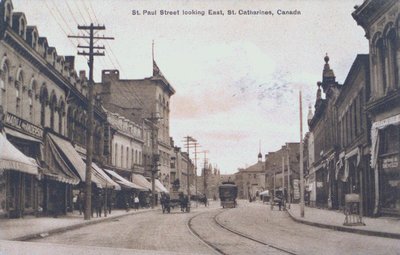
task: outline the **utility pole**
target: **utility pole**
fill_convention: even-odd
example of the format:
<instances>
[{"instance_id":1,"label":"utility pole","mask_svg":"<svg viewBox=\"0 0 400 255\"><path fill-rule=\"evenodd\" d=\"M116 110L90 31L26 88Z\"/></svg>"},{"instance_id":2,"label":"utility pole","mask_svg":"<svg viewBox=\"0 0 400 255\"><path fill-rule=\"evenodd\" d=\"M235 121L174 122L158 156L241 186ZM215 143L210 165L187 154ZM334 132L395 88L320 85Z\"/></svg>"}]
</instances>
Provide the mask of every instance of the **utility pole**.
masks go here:
<instances>
[{"instance_id":1,"label":"utility pole","mask_svg":"<svg viewBox=\"0 0 400 255\"><path fill-rule=\"evenodd\" d=\"M152 145L151 143L152 153L151 176L152 180L152 200L151 202L152 210L155 206L155 175L157 174L158 170L159 163L160 157L158 150L158 128L157 123L159 119L163 119L160 117L154 116L154 113L152 113L150 118L145 118L145 120L148 120L151 124L151 139Z\"/></svg>"},{"instance_id":2,"label":"utility pole","mask_svg":"<svg viewBox=\"0 0 400 255\"><path fill-rule=\"evenodd\" d=\"M303 219L304 217L304 187L303 161L303 140L302 113L302 94L300 89L299 94L299 100L300 120L300 215Z\"/></svg>"},{"instance_id":3,"label":"utility pole","mask_svg":"<svg viewBox=\"0 0 400 255\"><path fill-rule=\"evenodd\" d=\"M185 136L187 137L184 137L186 144L185 143L185 148L187 148L188 161L187 164L187 185L188 203L190 208L191 197L190 199L191 192L190 194L190 154L189 149L193 147L193 145L197 146L194 144L198 141L194 139L194 138L190 136Z\"/></svg>"},{"instance_id":4,"label":"utility pole","mask_svg":"<svg viewBox=\"0 0 400 255\"><path fill-rule=\"evenodd\" d=\"M92 196L91 183L92 160L93 154L93 98L93 89L94 83L93 78L93 74L94 56L104 56L104 52L99 52L98 50L103 50L106 48L103 46L94 46L94 40L113 40L113 37L103 37L94 36L94 32L100 30L105 30L105 26L94 26L92 22L89 26L84 26L78 25L78 29L88 31L89 35L79 36L69 35L68 38L74 38L89 39L89 46L84 46L78 45L78 48L89 49L89 52L84 51L78 51L78 55L89 56L88 64L89 68L88 99L88 116L86 148L87 152L86 159L85 190L85 203L84 220L90 220L91 216L91 194ZM98 51L94 52L95 49Z\"/></svg>"},{"instance_id":5,"label":"utility pole","mask_svg":"<svg viewBox=\"0 0 400 255\"><path fill-rule=\"evenodd\" d=\"M291 189L290 185L291 187L290 174L291 176L290 169L290 163L289 152L290 148L289 150L289 145L290 144L286 143L287 160L288 176L288 201L289 203L288 207L290 210L291 202Z\"/></svg>"},{"instance_id":6,"label":"utility pole","mask_svg":"<svg viewBox=\"0 0 400 255\"><path fill-rule=\"evenodd\" d=\"M282 192L283 206L284 210L286 208L286 204L285 187L285 159L283 155L282 158Z\"/></svg>"},{"instance_id":7,"label":"utility pole","mask_svg":"<svg viewBox=\"0 0 400 255\"><path fill-rule=\"evenodd\" d=\"M205 150L200 153L204 153L204 160L203 177L203 190L205 195L207 195L207 166L208 161L207 154L209 151L207 150Z\"/></svg>"},{"instance_id":8,"label":"utility pole","mask_svg":"<svg viewBox=\"0 0 400 255\"><path fill-rule=\"evenodd\" d=\"M195 159L195 185L196 197L198 193L198 186L197 175L198 177L197 172L197 148L200 147L201 147L198 142L195 142L194 145L194 149L195 149L194 153ZM196 199L196 208L198 205L198 199Z\"/></svg>"}]
</instances>

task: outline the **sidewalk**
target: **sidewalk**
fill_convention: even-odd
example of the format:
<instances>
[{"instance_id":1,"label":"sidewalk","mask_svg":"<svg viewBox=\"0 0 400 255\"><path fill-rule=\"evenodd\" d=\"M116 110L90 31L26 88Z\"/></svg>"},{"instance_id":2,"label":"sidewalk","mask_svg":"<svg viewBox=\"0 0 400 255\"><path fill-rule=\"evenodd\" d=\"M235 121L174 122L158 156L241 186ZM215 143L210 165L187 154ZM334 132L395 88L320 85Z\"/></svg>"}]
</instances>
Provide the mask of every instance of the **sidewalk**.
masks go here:
<instances>
[{"instance_id":1,"label":"sidewalk","mask_svg":"<svg viewBox=\"0 0 400 255\"><path fill-rule=\"evenodd\" d=\"M305 212L304 218L300 218L300 208L299 204L291 204L291 208L287 210L288 214L294 221L309 225L325 228L354 233L373 236L387 237L390 238L400 239L400 218L383 217L375 218L363 217L364 226L344 226L343 223L345 219L345 216L343 212L336 211L325 209L312 208L306 206L304 210Z\"/></svg>"},{"instance_id":2,"label":"sidewalk","mask_svg":"<svg viewBox=\"0 0 400 255\"><path fill-rule=\"evenodd\" d=\"M25 216L24 218L14 219L0 219L0 240L4 240L25 241L34 238L61 232L89 225L111 220L128 215L148 212L154 209L140 209L136 211L132 209L128 212L125 210L113 210L112 213L107 215L107 217L94 217L89 220L84 220L83 215L79 215L77 211L57 218L49 217L43 217Z\"/></svg>"}]
</instances>

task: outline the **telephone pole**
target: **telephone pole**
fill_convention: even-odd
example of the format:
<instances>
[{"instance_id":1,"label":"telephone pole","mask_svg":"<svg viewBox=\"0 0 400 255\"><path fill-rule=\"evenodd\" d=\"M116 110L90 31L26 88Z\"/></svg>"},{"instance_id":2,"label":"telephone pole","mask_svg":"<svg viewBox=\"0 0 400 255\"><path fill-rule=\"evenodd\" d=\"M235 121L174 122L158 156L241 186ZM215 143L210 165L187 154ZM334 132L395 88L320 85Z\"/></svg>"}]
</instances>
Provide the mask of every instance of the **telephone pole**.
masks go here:
<instances>
[{"instance_id":1,"label":"telephone pole","mask_svg":"<svg viewBox=\"0 0 400 255\"><path fill-rule=\"evenodd\" d=\"M152 198L151 205L153 209L155 206L155 175L157 174L159 165L160 155L158 151L158 120L162 119L162 117L155 116L155 113L152 113L150 118L143 118L146 120L150 122L151 128L151 138L152 146L151 144L152 152L152 162L151 166L152 192Z\"/></svg>"},{"instance_id":2,"label":"telephone pole","mask_svg":"<svg viewBox=\"0 0 400 255\"><path fill-rule=\"evenodd\" d=\"M94 32L100 30L105 30L105 26L94 26L92 22L89 26L84 26L78 25L78 29L88 31L89 35L76 36L72 35L67 36L70 38L74 38L89 39L89 46L84 46L78 45L78 48L84 49L88 49L90 52L82 51L78 51L78 55L89 56L88 64L89 68L88 98L88 122L87 126L86 161L85 189L85 203L84 220L90 220L91 216L91 196L92 192L91 187L91 178L93 150L93 88L94 84L93 79L93 74L94 56L105 56L104 52L99 52L99 50L103 50L106 48L103 46L94 46L94 40L113 40L113 37L103 37L94 36ZM98 51L94 52L95 48Z\"/></svg>"},{"instance_id":3,"label":"telephone pole","mask_svg":"<svg viewBox=\"0 0 400 255\"><path fill-rule=\"evenodd\" d=\"M304 217L304 180L303 161L303 140L302 113L302 94L300 89L299 94L299 102L300 122L300 215L303 219Z\"/></svg>"},{"instance_id":4,"label":"telephone pole","mask_svg":"<svg viewBox=\"0 0 400 255\"><path fill-rule=\"evenodd\" d=\"M197 140L190 136L185 136L187 137L184 137L186 144L185 143L185 148L187 148L188 161L187 164L187 189L189 208L190 206L190 200L191 202L190 195L191 195L190 190L190 156L189 149L194 147L193 146L197 141Z\"/></svg>"}]
</instances>

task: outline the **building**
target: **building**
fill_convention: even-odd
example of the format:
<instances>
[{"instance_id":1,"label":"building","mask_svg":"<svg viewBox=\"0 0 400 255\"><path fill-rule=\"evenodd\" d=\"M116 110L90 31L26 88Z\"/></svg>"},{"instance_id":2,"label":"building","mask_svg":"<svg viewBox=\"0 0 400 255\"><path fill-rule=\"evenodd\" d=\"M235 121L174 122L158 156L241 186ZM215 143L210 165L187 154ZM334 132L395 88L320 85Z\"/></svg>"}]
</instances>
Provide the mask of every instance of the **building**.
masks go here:
<instances>
[{"instance_id":1,"label":"building","mask_svg":"<svg viewBox=\"0 0 400 255\"><path fill-rule=\"evenodd\" d=\"M275 190L285 190L288 200L290 195L291 201L298 201L300 193L299 184L299 162L300 158L299 153L299 143L286 143L286 145L282 146L280 150L266 154L264 177L265 179L265 189L270 191L271 194ZM288 187L288 183L290 183L290 193Z\"/></svg>"},{"instance_id":2,"label":"building","mask_svg":"<svg viewBox=\"0 0 400 255\"><path fill-rule=\"evenodd\" d=\"M0 159L1 170L0 181L0 194L1 214L11 217L19 217L25 214L56 214L65 213L73 208L72 201L73 191L82 188L85 177L86 138L87 114L87 79L84 71L77 73L74 69L74 56L59 56L55 47L50 47L46 37L41 37L36 27L28 25L27 19L23 13L13 11L14 7L11 0L5 0L0 3L0 102L4 117L0 121L8 140L16 148L40 166L39 170L28 172L16 165L12 167ZM101 165L109 151L104 150L104 125L107 117L96 100L94 110L94 161ZM92 179L94 187L103 188L109 180L102 177L104 173L99 167ZM109 187L117 184L109 182Z\"/></svg>"},{"instance_id":3,"label":"building","mask_svg":"<svg viewBox=\"0 0 400 255\"><path fill-rule=\"evenodd\" d=\"M352 14L357 23L364 29L366 37L369 43L369 54L371 89L371 95L366 105L366 109L371 118L372 123L370 136L371 142L371 163L370 165L374 172L373 188L371 188L374 192L374 207L373 211L374 215L387 214L400 215L400 166L399 162L400 154L400 87L399 81L400 73L400 57L399 38L400 16L400 5L399 1L393 0L384 1L372 0L366 0L359 6L355 6L356 10Z\"/></svg>"},{"instance_id":4,"label":"building","mask_svg":"<svg viewBox=\"0 0 400 255\"><path fill-rule=\"evenodd\" d=\"M170 176L163 175L166 183L170 181L171 189L174 185L176 189L181 191L187 194L188 182L188 170L189 172L189 188L191 192L191 196L195 194L195 189L196 175L194 169L194 164L190 159L187 152L182 152L180 147L174 146L174 154L171 158L171 167Z\"/></svg>"},{"instance_id":5,"label":"building","mask_svg":"<svg viewBox=\"0 0 400 255\"><path fill-rule=\"evenodd\" d=\"M337 149L338 159L335 174L333 178L335 183L333 192L337 193L338 205L339 208L344 208L345 204L345 194L354 193L360 194L364 213L366 215L372 215L374 199L374 173L370 167L370 142L369 137L371 124L368 116L364 109L370 97L370 87L369 56L365 54L358 54L343 84L341 92L335 103L337 111Z\"/></svg>"},{"instance_id":6,"label":"building","mask_svg":"<svg viewBox=\"0 0 400 255\"><path fill-rule=\"evenodd\" d=\"M237 179L238 193L239 198L246 199L252 199L258 195L262 191L265 189L265 164L262 160L262 155L259 151L258 157L258 161L254 164L249 167L243 169L238 169L239 171L235 176L236 181Z\"/></svg>"},{"instance_id":7,"label":"building","mask_svg":"<svg viewBox=\"0 0 400 255\"><path fill-rule=\"evenodd\" d=\"M308 122L310 131L313 135L314 145L314 161L311 172L309 173L311 176L315 174L316 190L316 199L315 203L317 207L338 208L338 200L336 196L334 178L336 166L336 152L337 148L336 139L336 126L337 121L335 107L335 103L342 87L336 80L334 73L329 64L329 57L326 55L324 59L325 63L322 74L322 82L317 83L318 87L317 91L314 116ZM322 98L322 91L324 94L325 98Z\"/></svg>"},{"instance_id":8,"label":"building","mask_svg":"<svg viewBox=\"0 0 400 255\"><path fill-rule=\"evenodd\" d=\"M148 78L135 80L129 79L120 79L118 70L103 70L101 83L96 84L96 93L101 97L104 104L113 111L117 111L122 115L131 120L137 123L143 123L148 127L144 130L151 130L144 133L145 136L150 136L152 140L157 141L157 143L150 146L152 150L151 154L146 149L142 154L146 176L151 176L151 172L154 167L158 168L159 176L163 179L170 176L171 157L174 153L170 142L169 127L170 97L176 92L159 70L155 62L153 60L153 76ZM168 190L170 187L170 180L164 183ZM160 161L157 164L154 160Z\"/></svg>"}]
</instances>

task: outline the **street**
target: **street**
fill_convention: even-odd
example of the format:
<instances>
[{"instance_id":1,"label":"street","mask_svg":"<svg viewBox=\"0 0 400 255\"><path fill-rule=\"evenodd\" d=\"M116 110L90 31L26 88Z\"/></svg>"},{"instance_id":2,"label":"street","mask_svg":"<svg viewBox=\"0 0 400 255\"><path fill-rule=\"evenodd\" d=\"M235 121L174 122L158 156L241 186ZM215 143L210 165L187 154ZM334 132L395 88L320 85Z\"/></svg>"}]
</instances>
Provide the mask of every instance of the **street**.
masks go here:
<instances>
[{"instance_id":1,"label":"street","mask_svg":"<svg viewBox=\"0 0 400 255\"><path fill-rule=\"evenodd\" d=\"M366 236L319 228L296 223L290 219L286 212L275 209L271 211L269 205L258 202L250 203L240 199L238 208L232 209L220 209L218 202L211 201L210 207L199 206L198 208L193 207L190 213L181 213L177 208L169 214L162 214L160 210L142 214L126 216L119 219L90 226L35 240L34 242L81 246L113 247L118 248L143 250L176 252L188 254L219 254L205 243L206 242L217 248L224 254L316 254L399 254L400 242L394 239ZM216 221L228 228L268 244L264 245L236 235L218 226L212 219L216 215ZM201 237L202 241L192 233L193 229ZM191 230L186 226L192 217Z\"/></svg>"}]
</instances>

